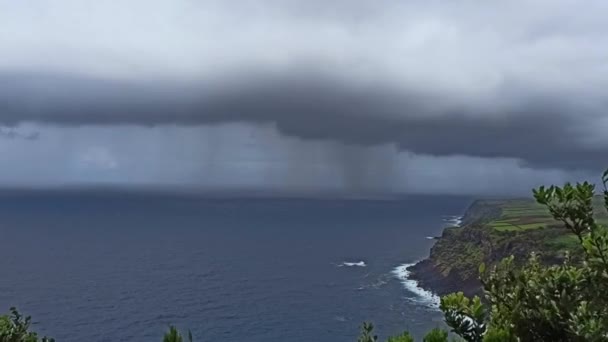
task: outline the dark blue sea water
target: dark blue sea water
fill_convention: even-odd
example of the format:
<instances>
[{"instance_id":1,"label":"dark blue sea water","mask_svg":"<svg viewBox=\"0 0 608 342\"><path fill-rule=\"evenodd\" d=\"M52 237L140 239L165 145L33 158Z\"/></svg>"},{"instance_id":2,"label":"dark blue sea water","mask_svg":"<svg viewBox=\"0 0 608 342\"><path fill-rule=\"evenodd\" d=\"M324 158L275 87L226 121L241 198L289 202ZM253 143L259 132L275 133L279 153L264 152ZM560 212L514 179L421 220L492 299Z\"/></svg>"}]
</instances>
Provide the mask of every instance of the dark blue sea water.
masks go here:
<instances>
[{"instance_id":1,"label":"dark blue sea water","mask_svg":"<svg viewBox=\"0 0 608 342\"><path fill-rule=\"evenodd\" d=\"M462 198L414 197L396 201L366 200L213 199L190 197L76 193L35 193L0 195L0 308L5 312L12 304L34 317L36 330L62 341L159 341L169 324L191 329L196 341L355 341L361 321L374 320L382 337L408 329L418 337L427 329L441 325L441 316L428 295L408 289L395 271L401 265L414 262L426 256L432 243L427 236L440 234L446 215L460 215L469 201Z\"/></svg>"}]
</instances>

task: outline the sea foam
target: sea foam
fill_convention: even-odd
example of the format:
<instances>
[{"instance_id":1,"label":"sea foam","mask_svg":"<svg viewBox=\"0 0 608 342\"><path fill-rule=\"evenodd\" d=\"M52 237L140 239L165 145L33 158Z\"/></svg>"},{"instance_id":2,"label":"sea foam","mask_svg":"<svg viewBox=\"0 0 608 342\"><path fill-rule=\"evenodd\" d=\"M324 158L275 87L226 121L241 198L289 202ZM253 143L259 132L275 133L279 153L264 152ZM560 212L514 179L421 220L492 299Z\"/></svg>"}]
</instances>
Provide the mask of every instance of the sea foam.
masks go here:
<instances>
[{"instance_id":1,"label":"sea foam","mask_svg":"<svg viewBox=\"0 0 608 342\"><path fill-rule=\"evenodd\" d=\"M415 297L410 299L418 303L426 305L433 308L439 308L440 298L432 292L425 290L418 286L418 282L416 280L410 279L410 271L407 270L407 268L415 264L404 264L396 267L392 272L395 277L400 280L403 285L408 291L413 293Z\"/></svg>"},{"instance_id":2,"label":"sea foam","mask_svg":"<svg viewBox=\"0 0 608 342\"><path fill-rule=\"evenodd\" d=\"M365 267L368 265L363 261L353 262L349 262L345 261L337 265L339 267Z\"/></svg>"},{"instance_id":3,"label":"sea foam","mask_svg":"<svg viewBox=\"0 0 608 342\"><path fill-rule=\"evenodd\" d=\"M448 227L458 227L462 224L463 216L448 216L444 218L443 221L446 222Z\"/></svg>"}]
</instances>

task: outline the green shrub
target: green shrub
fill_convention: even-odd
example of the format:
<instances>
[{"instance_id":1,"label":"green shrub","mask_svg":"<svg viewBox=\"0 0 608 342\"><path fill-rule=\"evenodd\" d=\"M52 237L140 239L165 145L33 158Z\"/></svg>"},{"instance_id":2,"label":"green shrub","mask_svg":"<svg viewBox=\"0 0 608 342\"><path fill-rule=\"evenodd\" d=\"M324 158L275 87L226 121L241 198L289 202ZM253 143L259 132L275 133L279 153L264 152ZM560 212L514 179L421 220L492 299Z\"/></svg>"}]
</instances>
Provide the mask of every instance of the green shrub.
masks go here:
<instances>
[{"instance_id":1,"label":"green shrub","mask_svg":"<svg viewBox=\"0 0 608 342\"><path fill-rule=\"evenodd\" d=\"M442 329L436 328L432 330L428 333L427 333L423 339L423 342L447 342L448 340L448 332Z\"/></svg>"},{"instance_id":2,"label":"green shrub","mask_svg":"<svg viewBox=\"0 0 608 342\"><path fill-rule=\"evenodd\" d=\"M179 332L176 327L172 326L170 326L168 332L164 334L163 342L183 342L183 338L181 334ZM188 341L191 342L193 341L192 335L190 331L188 331Z\"/></svg>"},{"instance_id":3,"label":"green shrub","mask_svg":"<svg viewBox=\"0 0 608 342\"><path fill-rule=\"evenodd\" d=\"M517 342L517 339L507 330L496 328L489 328L483 338L484 342Z\"/></svg>"},{"instance_id":4,"label":"green shrub","mask_svg":"<svg viewBox=\"0 0 608 342\"><path fill-rule=\"evenodd\" d=\"M29 331L31 321L31 317L21 315L16 308L12 307L10 310L10 315L0 316L0 342L54 342L54 339L44 337L39 340L37 333Z\"/></svg>"},{"instance_id":5,"label":"green shrub","mask_svg":"<svg viewBox=\"0 0 608 342\"><path fill-rule=\"evenodd\" d=\"M374 327L372 323L370 323L364 322L361 328L361 334L358 340L358 342L374 342L378 340L378 337L373 333Z\"/></svg>"},{"instance_id":6,"label":"green shrub","mask_svg":"<svg viewBox=\"0 0 608 342\"><path fill-rule=\"evenodd\" d=\"M390 337L388 338L388 342L414 342L414 340L408 332L405 332L397 336Z\"/></svg>"}]
</instances>

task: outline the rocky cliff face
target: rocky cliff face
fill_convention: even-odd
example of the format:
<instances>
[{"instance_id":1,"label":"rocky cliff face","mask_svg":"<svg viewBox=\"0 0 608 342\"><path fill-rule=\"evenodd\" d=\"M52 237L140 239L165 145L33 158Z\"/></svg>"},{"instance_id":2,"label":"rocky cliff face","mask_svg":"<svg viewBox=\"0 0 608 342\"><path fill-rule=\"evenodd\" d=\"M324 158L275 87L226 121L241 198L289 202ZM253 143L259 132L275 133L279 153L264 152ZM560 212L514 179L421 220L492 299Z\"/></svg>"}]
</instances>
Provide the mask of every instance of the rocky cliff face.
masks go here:
<instances>
[{"instance_id":1,"label":"rocky cliff face","mask_svg":"<svg viewBox=\"0 0 608 342\"><path fill-rule=\"evenodd\" d=\"M428 258L409 268L411 272L411 278L417 280L420 287L430 290L440 295L461 291L468 295L479 294L481 285L478 279L478 270L481 263L491 265L510 255L514 255L517 260L526 260L532 251L539 252L543 255L546 262L555 262L559 261L545 242L563 234L563 230L554 228L541 229L516 232L508 231L500 232L489 227L486 223L501 217L501 201L475 201L464 214L462 227L446 228L431 250Z\"/></svg>"},{"instance_id":2,"label":"rocky cliff face","mask_svg":"<svg viewBox=\"0 0 608 342\"><path fill-rule=\"evenodd\" d=\"M431 249L430 256L410 268L410 277L418 281L420 287L431 290L440 295L458 291L462 291L469 295L479 292L480 284L477 278L477 271L480 263L484 261L490 253L488 238L481 227L471 224L460 228L447 228Z\"/></svg>"}]
</instances>

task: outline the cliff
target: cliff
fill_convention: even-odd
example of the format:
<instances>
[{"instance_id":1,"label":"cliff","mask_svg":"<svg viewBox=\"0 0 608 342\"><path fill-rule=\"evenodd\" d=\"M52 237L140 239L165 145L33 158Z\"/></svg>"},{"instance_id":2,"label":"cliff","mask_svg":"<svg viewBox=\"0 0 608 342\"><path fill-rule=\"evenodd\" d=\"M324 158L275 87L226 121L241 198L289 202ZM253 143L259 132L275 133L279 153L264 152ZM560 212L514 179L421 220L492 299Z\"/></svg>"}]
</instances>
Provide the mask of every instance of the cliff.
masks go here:
<instances>
[{"instance_id":1,"label":"cliff","mask_svg":"<svg viewBox=\"0 0 608 342\"><path fill-rule=\"evenodd\" d=\"M431 250L428 258L409 268L411 278L418 281L419 286L441 295L461 290L468 295L478 294L480 290L480 283L478 279L478 269L481 262L491 266L507 256L513 255L518 262L525 261L532 252L538 253L546 264L561 262L567 249L576 256L580 254L580 250L575 237L565 230L558 222L554 221L544 207L537 205L532 199L515 199L513 200L480 200L473 202L464 214L461 226L446 228ZM606 222L608 217L604 215L597 219Z\"/></svg>"}]
</instances>

